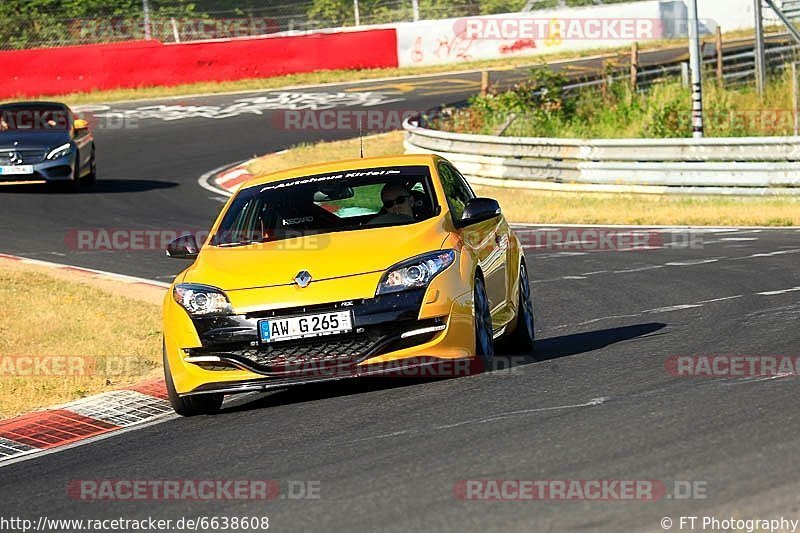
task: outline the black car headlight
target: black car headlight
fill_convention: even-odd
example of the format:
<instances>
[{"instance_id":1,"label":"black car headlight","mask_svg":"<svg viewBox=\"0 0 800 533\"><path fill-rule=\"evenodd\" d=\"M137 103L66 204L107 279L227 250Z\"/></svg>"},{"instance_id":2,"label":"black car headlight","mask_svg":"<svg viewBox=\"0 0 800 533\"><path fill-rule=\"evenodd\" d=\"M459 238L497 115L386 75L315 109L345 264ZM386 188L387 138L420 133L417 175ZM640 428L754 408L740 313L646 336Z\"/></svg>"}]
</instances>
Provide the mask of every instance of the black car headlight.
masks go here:
<instances>
[{"instance_id":1,"label":"black car headlight","mask_svg":"<svg viewBox=\"0 0 800 533\"><path fill-rule=\"evenodd\" d=\"M178 284L173 289L173 299L179 304L192 316L228 315L233 313L233 309L225 293L221 290L210 286L199 284Z\"/></svg>"},{"instance_id":2,"label":"black car headlight","mask_svg":"<svg viewBox=\"0 0 800 533\"><path fill-rule=\"evenodd\" d=\"M455 260L456 254L454 250L442 250L415 257L392 266L382 277L375 295L394 293L410 289L427 287L433 278L451 265Z\"/></svg>"},{"instance_id":3,"label":"black car headlight","mask_svg":"<svg viewBox=\"0 0 800 533\"><path fill-rule=\"evenodd\" d=\"M49 151L46 156L46 159L50 160L54 160L65 156L70 154L72 150L72 147L70 143L66 143Z\"/></svg>"}]
</instances>

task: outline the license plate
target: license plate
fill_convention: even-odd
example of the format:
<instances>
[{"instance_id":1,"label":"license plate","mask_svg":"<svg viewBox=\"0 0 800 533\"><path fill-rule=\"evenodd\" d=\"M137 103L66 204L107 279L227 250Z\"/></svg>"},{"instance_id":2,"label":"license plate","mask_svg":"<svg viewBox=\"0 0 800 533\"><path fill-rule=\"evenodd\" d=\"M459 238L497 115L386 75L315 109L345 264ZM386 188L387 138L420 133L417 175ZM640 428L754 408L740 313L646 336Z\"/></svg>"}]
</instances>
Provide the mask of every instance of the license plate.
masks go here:
<instances>
[{"instance_id":1,"label":"license plate","mask_svg":"<svg viewBox=\"0 0 800 533\"><path fill-rule=\"evenodd\" d=\"M15 166L0 166L0 175L26 175L33 174L33 165L17 165Z\"/></svg>"},{"instance_id":2,"label":"license plate","mask_svg":"<svg viewBox=\"0 0 800 533\"><path fill-rule=\"evenodd\" d=\"M277 318L259 321L259 332L261 341L266 343L344 333L352 331L352 315L350 311L342 311Z\"/></svg>"}]
</instances>

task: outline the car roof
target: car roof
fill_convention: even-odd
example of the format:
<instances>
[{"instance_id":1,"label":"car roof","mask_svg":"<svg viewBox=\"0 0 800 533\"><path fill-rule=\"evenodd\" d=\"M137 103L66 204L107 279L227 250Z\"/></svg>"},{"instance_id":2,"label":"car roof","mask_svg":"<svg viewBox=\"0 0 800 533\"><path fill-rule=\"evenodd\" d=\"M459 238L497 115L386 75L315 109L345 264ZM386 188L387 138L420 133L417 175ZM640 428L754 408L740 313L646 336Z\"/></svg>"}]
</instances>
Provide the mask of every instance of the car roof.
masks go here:
<instances>
[{"instance_id":1,"label":"car roof","mask_svg":"<svg viewBox=\"0 0 800 533\"><path fill-rule=\"evenodd\" d=\"M242 184L242 189L249 187L283 180L312 175L380 167L403 166L433 166L440 157L433 154L407 154L387 156L352 159L313 164L255 176Z\"/></svg>"}]
</instances>

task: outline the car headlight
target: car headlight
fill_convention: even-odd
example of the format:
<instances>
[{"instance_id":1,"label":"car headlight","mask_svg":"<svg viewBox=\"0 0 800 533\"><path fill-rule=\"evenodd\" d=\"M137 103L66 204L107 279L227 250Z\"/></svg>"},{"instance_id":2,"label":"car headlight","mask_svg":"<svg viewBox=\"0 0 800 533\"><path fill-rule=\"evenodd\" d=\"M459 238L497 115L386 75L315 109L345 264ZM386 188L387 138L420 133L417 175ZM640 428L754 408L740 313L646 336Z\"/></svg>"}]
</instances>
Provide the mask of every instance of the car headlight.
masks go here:
<instances>
[{"instance_id":1,"label":"car headlight","mask_svg":"<svg viewBox=\"0 0 800 533\"><path fill-rule=\"evenodd\" d=\"M210 286L198 284L177 284L173 290L173 297L177 303L181 305L190 315L195 316L223 315L232 314L233 309L225 293L219 289Z\"/></svg>"},{"instance_id":2,"label":"car headlight","mask_svg":"<svg viewBox=\"0 0 800 533\"><path fill-rule=\"evenodd\" d=\"M426 287L434 277L443 271L455 261L456 254L454 250L443 250L415 257L391 267L384 275L379 284L376 295L393 293L410 289Z\"/></svg>"},{"instance_id":3,"label":"car headlight","mask_svg":"<svg viewBox=\"0 0 800 533\"><path fill-rule=\"evenodd\" d=\"M71 145L69 143L65 143L65 144L53 149L46 155L46 159L51 160L57 159L65 156L71 153L72 149Z\"/></svg>"}]
</instances>

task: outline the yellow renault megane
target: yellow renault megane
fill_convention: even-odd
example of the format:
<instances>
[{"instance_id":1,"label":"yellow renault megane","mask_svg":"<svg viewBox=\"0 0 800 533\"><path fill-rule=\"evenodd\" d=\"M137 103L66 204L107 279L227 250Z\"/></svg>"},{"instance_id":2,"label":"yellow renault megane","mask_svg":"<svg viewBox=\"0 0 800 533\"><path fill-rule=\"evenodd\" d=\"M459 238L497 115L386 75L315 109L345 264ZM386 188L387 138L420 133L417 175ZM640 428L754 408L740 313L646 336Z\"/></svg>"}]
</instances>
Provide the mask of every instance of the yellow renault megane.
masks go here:
<instances>
[{"instance_id":1,"label":"yellow renault megane","mask_svg":"<svg viewBox=\"0 0 800 533\"><path fill-rule=\"evenodd\" d=\"M221 406L223 395L319 381L414 370L444 363L467 362L484 369L491 363L496 338L509 337L518 350L531 351L534 339L534 319L527 271L520 243L506 222L495 199L477 198L464 178L449 161L435 155L408 155L326 163L251 178L227 202L202 247L190 236L182 236L168 246L167 255L194 260L175 280L164 302L164 367L169 398L177 414L188 415L213 412Z\"/></svg>"}]
</instances>

